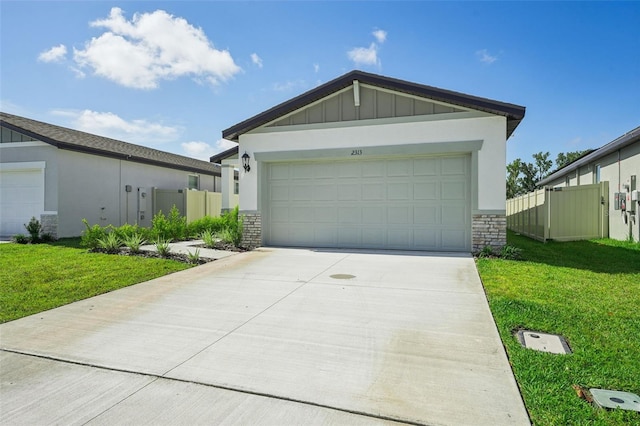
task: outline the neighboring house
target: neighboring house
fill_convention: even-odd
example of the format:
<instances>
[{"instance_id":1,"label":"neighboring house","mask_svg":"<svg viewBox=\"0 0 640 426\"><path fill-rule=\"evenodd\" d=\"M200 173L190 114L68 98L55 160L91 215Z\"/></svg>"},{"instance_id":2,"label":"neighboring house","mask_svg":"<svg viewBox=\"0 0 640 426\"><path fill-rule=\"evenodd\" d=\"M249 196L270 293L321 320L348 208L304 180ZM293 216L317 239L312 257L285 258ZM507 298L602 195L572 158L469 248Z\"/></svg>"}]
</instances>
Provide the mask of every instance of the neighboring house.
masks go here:
<instances>
[{"instance_id":1,"label":"neighboring house","mask_svg":"<svg viewBox=\"0 0 640 426\"><path fill-rule=\"evenodd\" d=\"M640 190L640 135L640 126L609 143L554 172L546 178L538 182L537 186L554 187L577 186L609 181L608 207L609 227L609 237L614 239L625 240L631 237L636 241L640 241L639 208L637 191L633 197L633 191Z\"/></svg>"},{"instance_id":2,"label":"neighboring house","mask_svg":"<svg viewBox=\"0 0 640 426\"><path fill-rule=\"evenodd\" d=\"M506 244L505 187L506 141L524 117L524 107L358 71L353 71L224 130L223 137L239 143L240 162L245 153L249 158L250 172L240 167L240 210L245 216L246 243L291 246L462 251L477 251L487 245L498 247Z\"/></svg>"},{"instance_id":3,"label":"neighboring house","mask_svg":"<svg viewBox=\"0 0 640 426\"><path fill-rule=\"evenodd\" d=\"M0 113L1 138L0 143L0 235L7 236L26 232L23 226L33 215L41 221L46 231L61 237L79 236L84 229L83 218L94 224L119 226L126 223L150 226L153 213L151 196L153 187L165 189L193 189L221 191L220 166L207 162L49 124L5 113Z\"/></svg>"}]
</instances>

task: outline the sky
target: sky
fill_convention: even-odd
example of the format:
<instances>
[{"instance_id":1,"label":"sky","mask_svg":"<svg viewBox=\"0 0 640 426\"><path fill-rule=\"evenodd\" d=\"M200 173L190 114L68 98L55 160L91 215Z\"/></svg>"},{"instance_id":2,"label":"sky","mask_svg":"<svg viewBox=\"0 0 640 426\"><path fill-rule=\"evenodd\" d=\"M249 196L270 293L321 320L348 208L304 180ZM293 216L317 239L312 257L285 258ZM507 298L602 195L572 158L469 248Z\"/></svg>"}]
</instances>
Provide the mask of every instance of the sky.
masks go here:
<instances>
[{"instance_id":1,"label":"sky","mask_svg":"<svg viewBox=\"0 0 640 426\"><path fill-rule=\"evenodd\" d=\"M597 148L640 125L640 2L394 2L282 1L278 2L156 1L0 1L0 107L2 111L203 160L236 144L222 139L222 131L250 117L355 69L524 106L527 115L507 143L507 163L517 158L532 162L532 153L549 151L553 160L557 153Z\"/></svg>"}]
</instances>

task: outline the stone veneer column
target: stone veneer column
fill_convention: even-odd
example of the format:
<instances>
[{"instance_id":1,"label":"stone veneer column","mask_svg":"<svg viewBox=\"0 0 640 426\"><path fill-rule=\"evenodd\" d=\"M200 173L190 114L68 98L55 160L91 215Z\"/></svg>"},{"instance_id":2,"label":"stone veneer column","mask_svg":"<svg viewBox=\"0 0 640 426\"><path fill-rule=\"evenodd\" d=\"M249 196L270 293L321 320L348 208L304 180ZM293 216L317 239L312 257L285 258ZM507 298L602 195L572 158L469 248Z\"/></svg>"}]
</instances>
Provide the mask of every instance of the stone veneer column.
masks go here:
<instances>
[{"instance_id":1,"label":"stone veneer column","mask_svg":"<svg viewBox=\"0 0 640 426\"><path fill-rule=\"evenodd\" d=\"M41 234L49 234L55 239L57 239L58 223L58 214L41 214L40 217L41 230Z\"/></svg>"},{"instance_id":2,"label":"stone veneer column","mask_svg":"<svg viewBox=\"0 0 640 426\"><path fill-rule=\"evenodd\" d=\"M239 214L243 219L243 230L242 245L247 248L253 248L260 247L262 243L261 220L261 216L260 212L254 211L248 212L239 212Z\"/></svg>"},{"instance_id":3,"label":"stone veneer column","mask_svg":"<svg viewBox=\"0 0 640 426\"><path fill-rule=\"evenodd\" d=\"M494 250L498 250L506 245L506 215L502 214L475 214L472 220L472 250L475 254L487 246L491 246Z\"/></svg>"}]
</instances>

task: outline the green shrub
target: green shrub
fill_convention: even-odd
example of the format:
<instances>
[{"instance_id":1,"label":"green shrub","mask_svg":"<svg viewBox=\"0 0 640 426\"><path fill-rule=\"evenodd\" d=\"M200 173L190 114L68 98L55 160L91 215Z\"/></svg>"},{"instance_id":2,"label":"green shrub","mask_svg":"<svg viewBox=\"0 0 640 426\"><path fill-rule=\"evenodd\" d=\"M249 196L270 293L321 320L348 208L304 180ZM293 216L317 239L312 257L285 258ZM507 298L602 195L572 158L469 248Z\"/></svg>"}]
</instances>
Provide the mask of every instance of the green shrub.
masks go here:
<instances>
[{"instance_id":1,"label":"green shrub","mask_svg":"<svg viewBox=\"0 0 640 426\"><path fill-rule=\"evenodd\" d=\"M188 237L186 217L180 215L180 213L176 206L174 205L171 210L168 219L161 210L152 220L152 227L151 234L154 238L167 239L173 241L182 240Z\"/></svg>"},{"instance_id":2,"label":"green shrub","mask_svg":"<svg viewBox=\"0 0 640 426\"><path fill-rule=\"evenodd\" d=\"M41 242L46 243L50 243L56 241L56 237L55 239L50 233L42 233L40 237Z\"/></svg>"},{"instance_id":3,"label":"green shrub","mask_svg":"<svg viewBox=\"0 0 640 426\"><path fill-rule=\"evenodd\" d=\"M495 256L493 249L491 246L485 246L477 254L479 258L489 258Z\"/></svg>"},{"instance_id":4,"label":"green shrub","mask_svg":"<svg viewBox=\"0 0 640 426\"><path fill-rule=\"evenodd\" d=\"M192 222L188 224L187 228L188 235L191 237L200 237L203 232L208 231L212 234L214 234L224 228L226 224L225 217L217 217L205 216Z\"/></svg>"},{"instance_id":5,"label":"green shrub","mask_svg":"<svg viewBox=\"0 0 640 426\"><path fill-rule=\"evenodd\" d=\"M125 246L129 248L132 253L140 253L140 246L146 242L144 238L141 234L133 234L127 236L122 240Z\"/></svg>"},{"instance_id":6,"label":"green shrub","mask_svg":"<svg viewBox=\"0 0 640 426\"><path fill-rule=\"evenodd\" d=\"M30 238L27 236L23 234L17 234L12 237L12 241L18 244L27 244L30 242Z\"/></svg>"},{"instance_id":7,"label":"green shrub","mask_svg":"<svg viewBox=\"0 0 640 426\"><path fill-rule=\"evenodd\" d=\"M170 245L169 247L170 241L168 240L158 239L155 244L157 252L163 257L168 257L170 254L171 250Z\"/></svg>"},{"instance_id":8,"label":"green shrub","mask_svg":"<svg viewBox=\"0 0 640 426\"><path fill-rule=\"evenodd\" d=\"M81 236L81 241L80 245L89 249L94 249L98 247L98 240L106 238L107 232L107 228L104 228L97 224L90 226L87 220L83 219L82 221L87 229L83 232Z\"/></svg>"},{"instance_id":9,"label":"green shrub","mask_svg":"<svg viewBox=\"0 0 640 426\"><path fill-rule=\"evenodd\" d=\"M500 257L507 260L520 260L522 256L522 249L512 246L508 245L504 245L506 246L503 246L500 252Z\"/></svg>"},{"instance_id":10,"label":"green shrub","mask_svg":"<svg viewBox=\"0 0 640 426\"><path fill-rule=\"evenodd\" d=\"M206 247L211 248L215 248L216 238L215 239L215 234L208 230L204 230L200 235L200 239L202 239Z\"/></svg>"},{"instance_id":11,"label":"green shrub","mask_svg":"<svg viewBox=\"0 0 640 426\"><path fill-rule=\"evenodd\" d=\"M133 237L137 235L142 237L144 239L148 239L150 231L146 228L138 226L137 224L133 225L129 224L125 224L117 228L113 228L113 232L123 241L127 240L129 238Z\"/></svg>"},{"instance_id":12,"label":"green shrub","mask_svg":"<svg viewBox=\"0 0 640 426\"><path fill-rule=\"evenodd\" d=\"M98 240L98 247L104 250L108 253L113 254L119 252L122 245L122 241L118 237L115 232L110 232L105 237Z\"/></svg>"},{"instance_id":13,"label":"green shrub","mask_svg":"<svg viewBox=\"0 0 640 426\"><path fill-rule=\"evenodd\" d=\"M193 252L188 252L187 255L189 262L190 263L194 264L198 264L199 263L200 255L200 251L201 250L197 249Z\"/></svg>"},{"instance_id":14,"label":"green shrub","mask_svg":"<svg viewBox=\"0 0 640 426\"><path fill-rule=\"evenodd\" d=\"M40 241L40 237L41 225L39 221L34 217L32 217L28 224L24 224L24 226L27 231L30 235L30 240L32 243L36 243Z\"/></svg>"}]
</instances>

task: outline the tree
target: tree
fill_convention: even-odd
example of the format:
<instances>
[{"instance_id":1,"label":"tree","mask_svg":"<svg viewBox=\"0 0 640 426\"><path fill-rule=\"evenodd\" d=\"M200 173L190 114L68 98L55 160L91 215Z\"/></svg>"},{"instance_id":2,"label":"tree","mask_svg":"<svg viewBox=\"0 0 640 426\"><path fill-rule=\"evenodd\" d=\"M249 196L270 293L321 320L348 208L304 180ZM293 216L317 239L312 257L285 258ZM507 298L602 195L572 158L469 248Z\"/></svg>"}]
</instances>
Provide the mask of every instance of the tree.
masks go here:
<instances>
[{"instance_id":1,"label":"tree","mask_svg":"<svg viewBox=\"0 0 640 426\"><path fill-rule=\"evenodd\" d=\"M565 166L573 162L579 158L593 151L589 149L589 150L578 151L563 153L558 154L555 161L557 170Z\"/></svg>"},{"instance_id":2,"label":"tree","mask_svg":"<svg viewBox=\"0 0 640 426\"><path fill-rule=\"evenodd\" d=\"M549 158L550 152L539 152L533 155L533 162L524 162L519 157L507 165L507 177L506 184L507 198L513 198L536 190L536 183L548 176L552 167L553 163ZM592 151L590 150L563 153L559 153L556 158L556 168L561 168L585 154Z\"/></svg>"}]
</instances>

